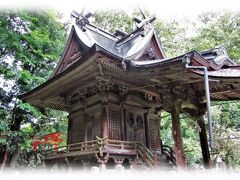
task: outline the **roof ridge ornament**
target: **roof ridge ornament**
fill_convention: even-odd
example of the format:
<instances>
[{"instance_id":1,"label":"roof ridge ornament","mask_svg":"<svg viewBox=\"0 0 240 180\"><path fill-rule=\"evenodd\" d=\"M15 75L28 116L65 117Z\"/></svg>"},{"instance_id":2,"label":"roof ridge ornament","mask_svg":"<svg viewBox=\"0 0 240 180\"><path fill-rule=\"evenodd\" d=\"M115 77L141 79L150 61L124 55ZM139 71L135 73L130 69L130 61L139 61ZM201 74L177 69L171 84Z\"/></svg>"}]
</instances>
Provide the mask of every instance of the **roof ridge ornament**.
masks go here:
<instances>
[{"instance_id":1,"label":"roof ridge ornament","mask_svg":"<svg viewBox=\"0 0 240 180\"><path fill-rule=\"evenodd\" d=\"M90 12L89 12L85 15L83 15L83 11L81 14L74 10L73 10L71 14L71 17L75 18L76 25L77 24L78 24L83 32L87 31L86 30L84 26L85 26L85 25L90 23L89 20L89 19L93 14Z\"/></svg>"},{"instance_id":2,"label":"roof ridge ornament","mask_svg":"<svg viewBox=\"0 0 240 180\"><path fill-rule=\"evenodd\" d=\"M216 57L213 58L215 59L213 59L215 63L219 65L223 63L224 63L224 62L227 58L228 62L228 63L233 64L237 64L233 62L229 57L228 53L226 49L223 45L221 45L217 47L216 48L214 51L216 53Z\"/></svg>"},{"instance_id":3,"label":"roof ridge ornament","mask_svg":"<svg viewBox=\"0 0 240 180\"><path fill-rule=\"evenodd\" d=\"M220 56L220 55L224 55L228 57L228 54L226 48L222 45L220 45L220 46L215 49L217 50L215 50L217 55Z\"/></svg>"},{"instance_id":4,"label":"roof ridge ornament","mask_svg":"<svg viewBox=\"0 0 240 180\"><path fill-rule=\"evenodd\" d=\"M142 10L141 13L144 17L144 19L143 20L137 17L135 17L134 16L133 21L135 21L137 29L142 29L142 31L141 36L144 37L153 27L151 23L155 20L156 20L156 18L154 14L146 18L143 14Z\"/></svg>"},{"instance_id":5,"label":"roof ridge ornament","mask_svg":"<svg viewBox=\"0 0 240 180\"><path fill-rule=\"evenodd\" d=\"M137 28L140 28L146 25L148 25L152 23L152 22L156 20L156 18L154 14L142 20L140 18L134 17L133 19L136 23Z\"/></svg>"}]
</instances>

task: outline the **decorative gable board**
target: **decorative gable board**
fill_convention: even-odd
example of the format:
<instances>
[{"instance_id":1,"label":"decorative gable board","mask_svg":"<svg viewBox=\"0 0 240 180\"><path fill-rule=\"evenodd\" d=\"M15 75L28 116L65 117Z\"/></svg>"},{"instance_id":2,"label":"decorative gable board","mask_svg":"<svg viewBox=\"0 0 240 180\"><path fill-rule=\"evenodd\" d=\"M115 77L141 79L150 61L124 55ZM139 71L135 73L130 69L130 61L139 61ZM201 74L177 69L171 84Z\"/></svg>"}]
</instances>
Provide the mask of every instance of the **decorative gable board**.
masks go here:
<instances>
[{"instance_id":1,"label":"decorative gable board","mask_svg":"<svg viewBox=\"0 0 240 180\"><path fill-rule=\"evenodd\" d=\"M164 59L165 57L164 53L160 44L157 39L155 34L154 34L151 39L147 47L140 58L139 57L138 61L150 60L159 59Z\"/></svg>"},{"instance_id":2,"label":"decorative gable board","mask_svg":"<svg viewBox=\"0 0 240 180\"><path fill-rule=\"evenodd\" d=\"M69 37L68 41L63 54L59 62L53 75L54 76L60 73L69 67L74 63L81 58L84 53L88 50L88 47L87 47L82 43L81 42L77 36L75 31L76 30L72 29L70 34Z\"/></svg>"}]
</instances>

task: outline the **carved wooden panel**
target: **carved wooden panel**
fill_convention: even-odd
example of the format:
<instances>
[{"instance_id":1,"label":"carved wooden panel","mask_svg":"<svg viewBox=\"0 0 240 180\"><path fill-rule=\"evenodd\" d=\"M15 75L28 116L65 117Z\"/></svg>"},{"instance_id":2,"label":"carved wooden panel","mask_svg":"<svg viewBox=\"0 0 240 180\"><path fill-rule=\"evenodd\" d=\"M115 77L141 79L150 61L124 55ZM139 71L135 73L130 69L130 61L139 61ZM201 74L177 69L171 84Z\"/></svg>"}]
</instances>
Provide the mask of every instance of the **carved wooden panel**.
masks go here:
<instances>
[{"instance_id":1,"label":"carved wooden panel","mask_svg":"<svg viewBox=\"0 0 240 180\"><path fill-rule=\"evenodd\" d=\"M155 36L153 36L149 44L145 50L143 54L138 60L140 61L147 60L162 59L164 58L163 53L161 50L161 49L158 44Z\"/></svg>"},{"instance_id":2,"label":"carved wooden panel","mask_svg":"<svg viewBox=\"0 0 240 180\"><path fill-rule=\"evenodd\" d=\"M126 109L126 123L125 121L126 129L126 140L129 141L136 142L140 142L144 144L146 144L146 139L144 117L144 111L143 111L138 108L135 108L134 107Z\"/></svg>"},{"instance_id":3,"label":"carved wooden panel","mask_svg":"<svg viewBox=\"0 0 240 180\"><path fill-rule=\"evenodd\" d=\"M126 119L126 137L127 141L134 141L134 128L135 120L134 113L132 112L127 112Z\"/></svg>"},{"instance_id":4,"label":"carved wooden panel","mask_svg":"<svg viewBox=\"0 0 240 180\"><path fill-rule=\"evenodd\" d=\"M79 60L86 51L86 47L82 46L84 45L80 43L77 36L74 32L71 32L70 36L68 40L68 43L63 55L62 55L61 59L58 64L56 70L55 75L58 74L63 71L69 67L74 63Z\"/></svg>"},{"instance_id":5,"label":"carved wooden panel","mask_svg":"<svg viewBox=\"0 0 240 180\"><path fill-rule=\"evenodd\" d=\"M109 138L112 139L117 140L121 140L121 126L120 122L121 124L120 108L116 107L115 107L112 105L110 105L109 108L109 113L108 111L109 117L108 127L109 131Z\"/></svg>"}]
</instances>

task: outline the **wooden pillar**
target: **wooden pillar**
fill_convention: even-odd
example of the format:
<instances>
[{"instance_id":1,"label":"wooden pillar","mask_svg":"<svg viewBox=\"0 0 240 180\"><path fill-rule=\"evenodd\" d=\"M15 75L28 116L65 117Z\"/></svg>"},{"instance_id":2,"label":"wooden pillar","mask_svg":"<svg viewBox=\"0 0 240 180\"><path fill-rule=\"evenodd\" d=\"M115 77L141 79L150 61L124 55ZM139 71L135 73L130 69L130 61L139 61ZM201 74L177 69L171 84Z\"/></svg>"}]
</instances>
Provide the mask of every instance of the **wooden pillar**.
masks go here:
<instances>
[{"instance_id":1,"label":"wooden pillar","mask_svg":"<svg viewBox=\"0 0 240 180\"><path fill-rule=\"evenodd\" d=\"M127 114L123 111L125 111L122 103L121 102L121 106L120 113L121 111L120 124L120 130L121 140L124 141L126 140L125 131L125 114Z\"/></svg>"},{"instance_id":2,"label":"wooden pillar","mask_svg":"<svg viewBox=\"0 0 240 180\"><path fill-rule=\"evenodd\" d=\"M206 130L204 121L203 117L199 117L201 118L198 118L197 122L200 128L199 136L200 138L200 142L202 153L204 165L205 168L209 168L210 166L211 161L210 156L209 148L207 138Z\"/></svg>"},{"instance_id":3,"label":"wooden pillar","mask_svg":"<svg viewBox=\"0 0 240 180\"><path fill-rule=\"evenodd\" d=\"M145 129L146 143L146 147L150 149L151 150L150 140L149 129L149 112L148 110L145 114L144 112L144 117Z\"/></svg>"},{"instance_id":4,"label":"wooden pillar","mask_svg":"<svg viewBox=\"0 0 240 180\"><path fill-rule=\"evenodd\" d=\"M102 136L103 138L108 137L108 107L106 102L105 101L102 105Z\"/></svg>"},{"instance_id":5,"label":"wooden pillar","mask_svg":"<svg viewBox=\"0 0 240 180\"><path fill-rule=\"evenodd\" d=\"M180 121L180 116L179 118L180 113L179 112L179 108L175 105L174 104L171 108L172 126L172 133L174 141L176 159L177 167L181 168L185 168L185 159L183 146L181 130Z\"/></svg>"},{"instance_id":6,"label":"wooden pillar","mask_svg":"<svg viewBox=\"0 0 240 180\"><path fill-rule=\"evenodd\" d=\"M160 132L161 134L160 130L161 116L161 114L157 116L157 125L156 123L157 127L157 131L156 140L157 145L156 143L157 147L157 150L160 151L162 150L162 146L161 137Z\"/></svg>"},{"instance_id":7,"label":"wooden pillar","mask_svg":"<svg viewBox=\"0 0 240 180\"><path fill-rule=\"evenodd\" d=\"M67 116L68 120L68 124L67 137L67 144L72 144L72 120L69 115Z\"/></svg>"},{"instance_id":8,"label":"wooden pillar","mask_svg":"<svg viewBox=\"0 0 240 180\"><path fill-rule=\"evenodd\" d=\"M84 107L83 112L83 116L84 120L83 120L85 128L84 137L84 141L88 141L88 124L86 110Z\"/></svg>"}]
</instances>

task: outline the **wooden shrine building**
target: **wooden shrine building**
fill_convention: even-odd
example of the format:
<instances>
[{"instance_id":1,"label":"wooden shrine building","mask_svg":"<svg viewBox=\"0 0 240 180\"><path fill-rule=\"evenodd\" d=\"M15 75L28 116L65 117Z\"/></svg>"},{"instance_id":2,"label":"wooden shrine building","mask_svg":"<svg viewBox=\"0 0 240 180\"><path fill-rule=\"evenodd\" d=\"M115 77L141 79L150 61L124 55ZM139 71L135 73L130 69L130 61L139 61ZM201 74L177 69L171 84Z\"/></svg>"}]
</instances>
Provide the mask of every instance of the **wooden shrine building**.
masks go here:
<instances>
[{"instance_id":1,"label":"wooden shrine building","mask_svg":"<svg viewBox=\"0 0 240 180\"><path fill-rule=\"evenodd\" d=\"M240 100L240 66L230 60L226 51L222 46L203 52L192 51L173 58L166 58L161 43L157 36L152 23L156 19L152 17L141 20L135 18L137 28L128 34L118 30L114 35L91 24L86 16L78 16L72 28L63 54L53 74L48 81L19 97L23 100L35 106L69 112L67 146L45 152L44 159L46 163L60 163L65 162L69 164L87 166L106 165L110 164L114 165L133 166L140 164L147 167L176 166L185 167L185 160L179 114L184 113L197 121L201 129L199 133L204 163L207 168L210 163L209 143L213 146L213 141L211 132L210 101ZM171 113L172 121L172 134L174 142L173 150L161 143L160 114L163 110ZM203 116L208 112L208 122L204 122ZM209 142L206 130L209 126Z\"/></svg>"}]
</instances>

